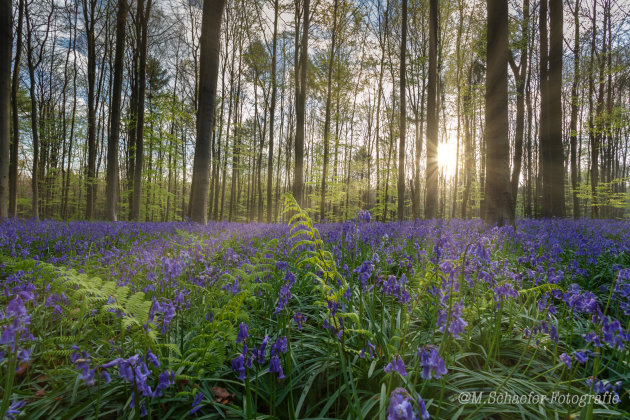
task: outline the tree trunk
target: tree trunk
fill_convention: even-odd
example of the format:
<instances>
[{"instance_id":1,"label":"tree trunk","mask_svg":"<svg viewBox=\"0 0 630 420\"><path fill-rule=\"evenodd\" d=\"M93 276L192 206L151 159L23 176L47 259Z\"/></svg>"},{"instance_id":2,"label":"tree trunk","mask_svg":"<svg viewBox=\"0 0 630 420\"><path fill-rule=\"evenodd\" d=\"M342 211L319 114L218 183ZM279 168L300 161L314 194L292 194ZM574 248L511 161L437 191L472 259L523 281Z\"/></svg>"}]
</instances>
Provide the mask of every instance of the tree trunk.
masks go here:
<instances>
[{"instance_id":1,"label":"tree trunk","mask_svg":"<svg viewBox=\"0 0 630 420\"><path fill-rule=\"evenodd\" d=\"M11 69L12 47L12 0L3 0L0 4L0 218L6 218L9 214L9 171L10 161L11 125Z\"/></svg>"},{"instance_id":2,"label":"tree trunk","mask_svg":"<svg viewBox=\"0 0 630 420\"><path fill-rule=\"evenodd\" d=\"M18 17L17 28L15 36L16 40L16 53L14 61L13 75L11 91L12 123L13 121L13 134L10 149L9 178L9 214L12 218L17 216L17 188L18 166L19 126L19 119L17 99L19 84L19 78L22 49L22 34L24 6L24 0L20 0L18 8Z\"/></svg>"},{"instance_id":3,"label":"tree trunk","mask_svg":"<svg viewBox=\"0 0 630 420\"><path fill-rule=\"evenodd\" d=\"M138 22L138 32L140 36L138 40L139 57L138 66L138 84L137 109L135 129L136 133L135 146L135 156L133 180L133 203L131 216L133 220L140 220L141 194L141 188L143 167L144 127L146 80L146 71L147 51L148 23L152 4L152 0L147 0L146 10L144 6L144 0L138 0L138 14L136 18Z\"/></svg>"},{"instance_id":4,"label":"tree trunk","mask_svg":"<svg viewBox=\"0 0 630 420\"><path fill-rule=\"evenodd\" d=\"M437 95L437 62L438 26L438 0L430 0L429 29L429 60L428 81L427 104L427 127L426 150L426 184L425 207L425 218L430 219L435 218L438 203L438 114L436 105Z\"/></svg>"},{"instance_id":5,"label":"tree trunk","mask_svg":"<svg viewBox=\"0 0 630 420\"><path fill-rule=\"evenodd\" d=\"M573 15L575 27L574 32L574 71L573 80L571 88L571 98L570 135L570 160L571 182L573 205L573 215L574 219L580 219L580 211L578 194L577 190L578 184L577 151L577 142L578 138L577 125L579 101L578 95L579 83L579 68L580 62L579 58L580 48L579 38L580 34L579 17L579 10L580 0L576 0L575 7Z\"/></svg>"},{"instance_id":6,"label":"tree trunk","mask_svg":"<svg viewBox=\"0 0 630 420\"><path fill-rule=\"evenodd\" d=\"M116 38L116 45L114 69L114 76L112 96L112 100L110 108L111 114L107 154L106 206L106 216L109 221L117 221L118 185L118 153L120 126L121 109L121 97L123 77L124 53L124 47L126 23L126 17L128 10L127 0L119 0L117 17Z\"/></svg>"},{"instance_id":7,"label":"tree trunk","mask_svg":"<svg viewBox=\"0 0 630 420\"><path fill-rule=\"evenodd\" d=\"M547 87L547 136L542 138L548 142L546 156L542 156L544 165L543 172L543 190L544 200L543 205L545 217L565 217L564 188L564 155L562 141L562 105L561 101L562 73L563 27L563 0L549 0L550 32L550 47L548 61L549 66Z\"/></svg>"},{"instance_id":8,"label":"tree trunk","mask_svg":"<svg viewBox=\"0 0 630 420\"><path fill-rule=\"evenodd\" d=\"M400 55L400 127L400 131L398 165L398 205L397 212L398 220L402 221L404 217L405 193L405 153L406 131L406 52L407 30L407 0L402 0L402 19Z\"/></svg>"},{"instance_id":9,"label":"tree trunk","mask_svg":"<svg viewBox=\"0 0 630 420\"><path fill-rule=\"evenodd\" d=\"M303 205L304 183L303 179L305 126L305 107L307 87L306 82L308 59L308 35L310 19L309 14L310 0L304 0L303 11L303 24L301 46L301 52L298 69L299 73L299 83L296 87L296 127L295 150L295 160L293 190L293 194L296 201L301 207Z\"/></svg>"},{"instance_id":10,"label":"tree trunk","mask_svg":"<svg viewBox=\"0 0 630 420\"><path fill-rule=\"evenodd\" d=\"M206 224L207 211L210 159L210 145L214 122L214 115L216 91L218 75L220 44L220 30L225 0L213 0L204 2L202 22L202 30L200 48L200 72L197 120L197 137L195 149L193 172L194 183L191 188L191 220Z\"/></svg>"},{"instance_id":11,"label":"tree trunk","mask_svg":"<svg viewBox=\"0 0 630 420\"><path fill-rule=\"evenodd\" d=\"M267 223L271 223L273 216L272 190L273 170L274 135L275 123L275 112L277 96L277 82L276 78L277 56L278 23L279 15L279 0L274 0L274 24L272 45L271 78L271 98L269 112L269 116L270 120L269 124L269 143L267 169L267 217L266 219Z\"/></svg>"},{"instance_id":12,"label":"tree trunk","mask_svg":"<svg viewBox=\"0 0 630 420\"><path fill-rule=\"evenodd\" d=\"M507 222L513 223L513 213L511 209L512 202L510 186L509 159L508 89L507 67L508 63L508 4L503 0L487 0L488 24L487 45L486 114L485 134L487 155L486 160L486 168L484 206L483 218L489 223L502 225Z\"/></svg>"},{"instance_id":13,"label":"tree trunk","mask_svg":"<svg viewBox=\"0 0 630 420\"><path fill-rule=\"evenodd\" d=\"M338 0L334 0L333 13L333 24L328 64L327 75L327 89L326 96L325 113L323 145L323 163L321 187L320 210L320 221L323 221L325 217L326 201L326 188L329 160L329 140L331 112L332 84L332 78L334 58L336 53L335 50L336 42L337 22Z\"/></svg>"}]
</instances>

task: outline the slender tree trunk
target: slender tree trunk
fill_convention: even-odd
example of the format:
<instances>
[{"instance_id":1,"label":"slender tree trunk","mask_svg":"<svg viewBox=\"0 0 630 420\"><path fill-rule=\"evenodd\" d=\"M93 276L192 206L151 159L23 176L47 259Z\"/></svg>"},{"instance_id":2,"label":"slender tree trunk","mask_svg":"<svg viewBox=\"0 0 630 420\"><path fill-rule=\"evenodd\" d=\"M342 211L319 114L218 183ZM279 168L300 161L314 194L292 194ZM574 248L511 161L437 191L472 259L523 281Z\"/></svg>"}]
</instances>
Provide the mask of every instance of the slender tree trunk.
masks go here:
<instances>
[{"instance_id":1,"label":"slender tree trunk","mask_svg":"<svg viewBox=\"0 0 630 420\"><path fill-rule=\"evenodd\" d=\"M305 110L307 87L308 43L308 36L310 20L309 16L310 0L304 0L303 9L303 23L300 60L298 68L299 74L299 83L296 87L296 127L295 150L295 160L293 190L294 197L300 206L304 204L303 200L304 188L304 150L305 128Z\"/></svg>"},{"instance_id":2,"label":"slender tree trunk","mask_svg":"<svg viewBox=\"0 0 630 420\"><path fill-rule=\"evenodd\" d=\"M405 154L406 132L406 57L407 31L407 0L402 0L402 30L400 52L400 116L399 129L400 131L398 165L398 205L397 212L398 220L402 221L404 217L405 197Z\"/></svg>"},{"instance_id":3,"label":"slender tree trunk","mask_svg":"<svg viewBox=\"0 0 630 420\"><path fill-rule=\"evenodd\" d=\"M17 98L19 83L19 78L22 50L22 34L24 6L24 0L19 0L17 25L15 37L16 41L16 53L14 61L13 76L11 90L11 101L13 129L13 134L10 151L9 174L9 214L12 218L17 216L17 191L18 163L19 129L19 118Z\"/></svg>"},{"instance_id":4,"label":"slender tree trunk","mask_svg":"<svg viewBox=\"0 0 630 420\"><path fill-rule=\"evenodd\" d=\"M483 218L488 222L501 225L507 222L513 223L512 200L510 186L509 157L508 91L508 79L507 75L508 55L508 4L503 0L487 0L488 23L487 46L486 113L485 133L487 154L485 183L484 210Z\"/></svg>"},{"instance_id":5,"label":"slender tree trunk","mask_svg":"<svg viewBox=\"0 0 630 420\"><path fill-rule=\"evenodd\" d=\"M138 14L135 18L138 20L140 36L138 40L139 57L138 66L138 88L136 119L135 129L136 133L135 146L135 156L133 180L133 193L132 220L140 220L142 174L143 170L144 150L144 129L146 78L147 46L148 30L148 23L152 4L152 0L147 0L146 9L144 6L144 0L138 0Z\"/></svg>"},{"instance_id":6,"label":"slender tree trunk","mask_svg":"<svg viewBox=\"0 0 630 420\"><path fill-rule=\"evenodd\" d=\"M548 98L548 104L547 114L548 120L546 141L548 141L547 156L543 158L544 167L543 172L544 207L546 206L545 216L565 217L564 176L564 154L562 142L562 104L561 100L562 78L563 25L563 0L549 0L550 32L549 69L547 86Z\"/></svg>"},{"instance_id":7,"label":"slender tree trunk","mask_svg":"<svg viewBox=\"0 0 630 420\"><path fill-rule=\"evenodd\" d=\"M334 0L333 13L333 25L331 37L331 45L329 55L327 74L327 86L325 112L323 146L323 163L321 187L320 210L320 221L323 221L325 217L326 203L326 188L329 160L329 138L331 118L332 79L334 58L336 53L335 50L336 42L337 22L338 0Z\"/></svg>"},{"instance_id":8,"label":"slender tree trunk","mask_svg":"<svg viewBox=\"0 0 630 420\"><path fill-rule=\"evenodd\" d=\"M0 3L0 218L7 218L9 214L9 177L10 155L11 131L11 69L12 47L12 0L2 0Z\"/></svg>"},{"instance_id":9,"label":"slender tree trunk","mask_svg":"<svg viewBox=\"0 0 630 420\"><path fill-rule=\"evenodd\" d=\"M277 79L276 75L277 59L277 46L278 30L279 8L279 0L274 0L274 21L272 54L271 67L271 97L269 113L270 122L269 129L269 146L268 151L267 174L267 223L271 223L273 216L272 189L273 169L274 138L275 120L275 114L277 95Z\"/></svg>"},{"instance_id":10,"label":"slender tree trunk","mask_svg":"<svg viewBox=\"0 0 630 420\"><path fill-rule=\"evenodd\" d=\"M578 110L579 104L578 91L579 87L580 45L579 39L580 35L579 12L580 0L576 0L573 16L575 25L574 32L574 69L573 80L571 88L571 112L569 129L570 131L570 160L571 182L573 205L573 215L574 219L580 219L580 207L577 189L578 185L577 150L577 143L578 137L577 126Z\"/></svg>"},{"instance_id":11,"label":"slender tree trunk","mask_svg":"<svg viewBox=\"0 0 630 420\"><path fill-rule=\"evenodd\" d=\"M438 115L436 103L437 99L437 58L438 30L438 0L430 0L429 29L429 57L427 111L426 168L425 219L431 219L436 217L438 201Z\"/></svg>"},{"instance_id":12,"label":"slender tree trunk","mask_svg":"<svg viewBox=\"0 0 630 420\"><path fill-rule=\"evenodd\" d=\"M211 0L204 3L202 23L202 31L200 49L201 53L200 60L200 80L197 117L197 139L195 149L193 172L194 183L191 190L191 220L206 224L209 179L210 157L210 143L213 130L216 93L218 75L220 44L220 30L225 0Z\"/></svg>"},{"instance_id":13,"label":"slender tree trunk","mask_svg":"<svg viewBox=\"0 0 630 420\"><path fill-rule=\"evenodd\" d=\"M126 17L128 10L127 0L119 0L118 5L116 36L116 45L114 69L114 76L111 107L110 105L111 116L107 154L107 159L106 214L107 219L113 221L117 221L118 187L118 153L120 126L121 106L121 97L123 77L124 53L124 49L126 22Z\"/></svg>"},{"instance_id":14,"label":"slender tree trunk","mask_svg":"<svg viewBox=\"0 0 630 420\"><path fill-rule=\"evenodd\" d=\"M516 121L514 147L514 153L512 173L510 182L511 187L513 218L515 217L519 183L520 179L522 164L525 112L525 85L528 67L528 51L529 15L529 0L523 0L523 21L521 27L521 31L523 39L521 42L520 61L518 68L511 58L510 62L516 82Z\"/></svg>"},{"instance_id":15,"label":"slender tree trunk","mask_svg":"<svg viewBox=\"0 0 630 420\"><path fill-rule=\"evenodd\" d=\"M95 34L96 4L96 0L83 0L82 5L85 28L85 32L87 40L87 81L88 85L87 102L87 134L88 156L86 179L86 219L91 220L94 216L94 209L96 178L96 108L95 104L96 64Z\"/></svg>"}]
</instances>

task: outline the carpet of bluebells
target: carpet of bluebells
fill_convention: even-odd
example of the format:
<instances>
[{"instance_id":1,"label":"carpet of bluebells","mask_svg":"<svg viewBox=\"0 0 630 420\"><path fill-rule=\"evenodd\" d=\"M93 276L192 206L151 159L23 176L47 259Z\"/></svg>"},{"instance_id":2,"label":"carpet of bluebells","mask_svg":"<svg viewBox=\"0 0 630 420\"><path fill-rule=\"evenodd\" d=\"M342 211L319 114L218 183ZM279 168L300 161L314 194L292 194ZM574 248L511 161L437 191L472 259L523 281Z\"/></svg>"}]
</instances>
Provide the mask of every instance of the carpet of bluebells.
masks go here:
<instances>
[{"instance_id":1,"label":"carpet of bluebells","mask_svg":"<svg viewBox=\"0 0 630 420\"><path fill-rule=\"evenodd\" d=\"M363 211L355 219L344 223L316 225L319 236L305 224L169 223L125 223L6 220L0 221L0 383L2 399L0 418L101 418L414 419L443 418L627 418L630 414L629 389L630 309L630 221L581 220L521 220L513 227L490 228L478 220L425 221L379 224ZM472 393L483 393L480 400L461 398ZM540 396L526 401L522 396Z\"/></svg>"}]
</instances>

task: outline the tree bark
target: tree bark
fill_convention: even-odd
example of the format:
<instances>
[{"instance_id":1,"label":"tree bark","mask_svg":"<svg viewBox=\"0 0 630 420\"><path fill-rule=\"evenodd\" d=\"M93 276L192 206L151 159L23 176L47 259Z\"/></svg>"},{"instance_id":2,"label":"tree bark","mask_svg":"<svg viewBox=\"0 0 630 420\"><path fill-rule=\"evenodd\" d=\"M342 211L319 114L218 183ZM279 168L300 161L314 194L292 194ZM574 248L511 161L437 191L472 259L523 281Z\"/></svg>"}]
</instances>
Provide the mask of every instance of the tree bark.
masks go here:
<instances>
[{"instance_id":1,"label":"tree bark","mask_svg":"<svg viewBox=\"0 0 630 420\"><path fill-rule=\"evenodd\" d=\"M124 53L124 48L126 24L126 18L128 10L127 0L119 0L118 5L116 37L116 46L114 68L114 76L111 107L110 107L111 115L107 154L106 206L106 216L109 221L117 221L117 208L119 187L118 170L118 155L121 109L121 97L123 77Z\"/></svg>"},{"instance_id":2,"label":"tree bark","mask_svg":"<svg viewBox=\"0 0 630 420\"><path fill-rule=\"evenodd\" d=\"M406 52L407 30L407 0L402 0L402 19L400 55L400 125L399 129L400 131L398 165L398 205L397 212L398 220L402 221L404 217L405 191L405 153L406 131Z\"/></svg>"},{"instance_id":3,"label":"tree bark","mask_svg":"<svg viewBox=\"0 0 630 420\"><path fill-rule=\"evenodd\" d=\"M303 177L304 167L304 150L305 128L305 108L307 87L306 82L308 59L308 48L309 14L310 0L304 0L303 9L303 24L301 46L301 51L298 69L299 71L299 82L296 88L296 127L295 150L295 160L293 190L293 194L296 201L301 207L303 205L304 183Z\"/></svg>"},{"instance_id":4,"label":"tree bark","mask_svg":"<svg viewBox=\"0 0 630 420\"><path fill-rule=\"evenodd\" d=\"M575 27L574 32L574 69L573 80L571 88L571 109L570 124L569 128L570 132L570 160L571 182L573 205L573 215L574 219L580 219L580 207L577 189L578 185L577 150L577 142L578 138L577 125L579 101L578 95L579 83L579 67L580 63L579 56L580 43L579 38L580 34L579 15L579 10L580 0L576 0L575 7L573 15Z\"/></svg>"},{"instance_id":5,"label":"tree bark","mask_svg":"<svg viewBox=\"0 0 630 420\"><path fill-rule=\"evenodd\" d=\"M429 61L428 80L427 103L427 127L426 150L426 184L425 207L425 218L430 219L435 218L438 204L438 114L436 105L437 97L437 61L438 25L438 4L437 0L430 0L429 27Z\"/></svg>"},{"instance_id":6,"label":"tree bark","mask_svg":"<svg viewBox=\"0 0 630 420\"><path fill-rule=\"evenodd\" d=\"M12 47L12 0L2 0L0 3L0 218L8 218L9 210L9 171L10 161L11 125L11 69Z\"/></svg>"},{"instance_id":7,"label":"tree bark","mask_svg":"<svg viewBox=\"0 0 630 420\"><path fill-rule=\"evenodd\" d=\"M513 213L511 209L512 202L510 186L509 159L508 89L507 67L508 63L508 4L503 0L487 0L488 21L486 91L485 97L486 103L486 168L484 206L483 218L489 223L502 225L506 222L513 223Z\"/></svg>"},{"instance_id":8,"label":"tree bark","mask_svg":"<svg viewBox=\"0 0 630 420\"><path fill-rule=\"evenodd\" d=\"M210 162L210 145L214 123L214 114L216 98L216 91L218 76L220 44L220 33L223 10L225 6L225 0L206 0L203 7L202 30L200 48L200 73L197 118L197 137L195 149L193 172L194 182L191 189L191 220L206 224L207 212Z\"/></svg>"}]
</instances>

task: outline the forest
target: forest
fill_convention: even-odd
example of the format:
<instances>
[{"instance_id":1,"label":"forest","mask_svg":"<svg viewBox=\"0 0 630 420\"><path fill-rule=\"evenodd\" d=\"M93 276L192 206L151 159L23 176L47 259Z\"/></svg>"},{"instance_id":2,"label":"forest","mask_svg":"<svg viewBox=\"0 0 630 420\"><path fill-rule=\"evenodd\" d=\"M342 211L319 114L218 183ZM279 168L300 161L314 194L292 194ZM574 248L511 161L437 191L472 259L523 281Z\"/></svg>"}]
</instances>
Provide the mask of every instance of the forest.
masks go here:
<instances>
[{"instance_id":1,"label":"forest","mask_svg":"<svg viewBox=\"0 0 630 420\"><path fill-rule=\"evenodd\" d=\"M619 0L0 0L0 420L33 419L381 419L630 419L630 3Z\"/></svg>"}]
</instances>

